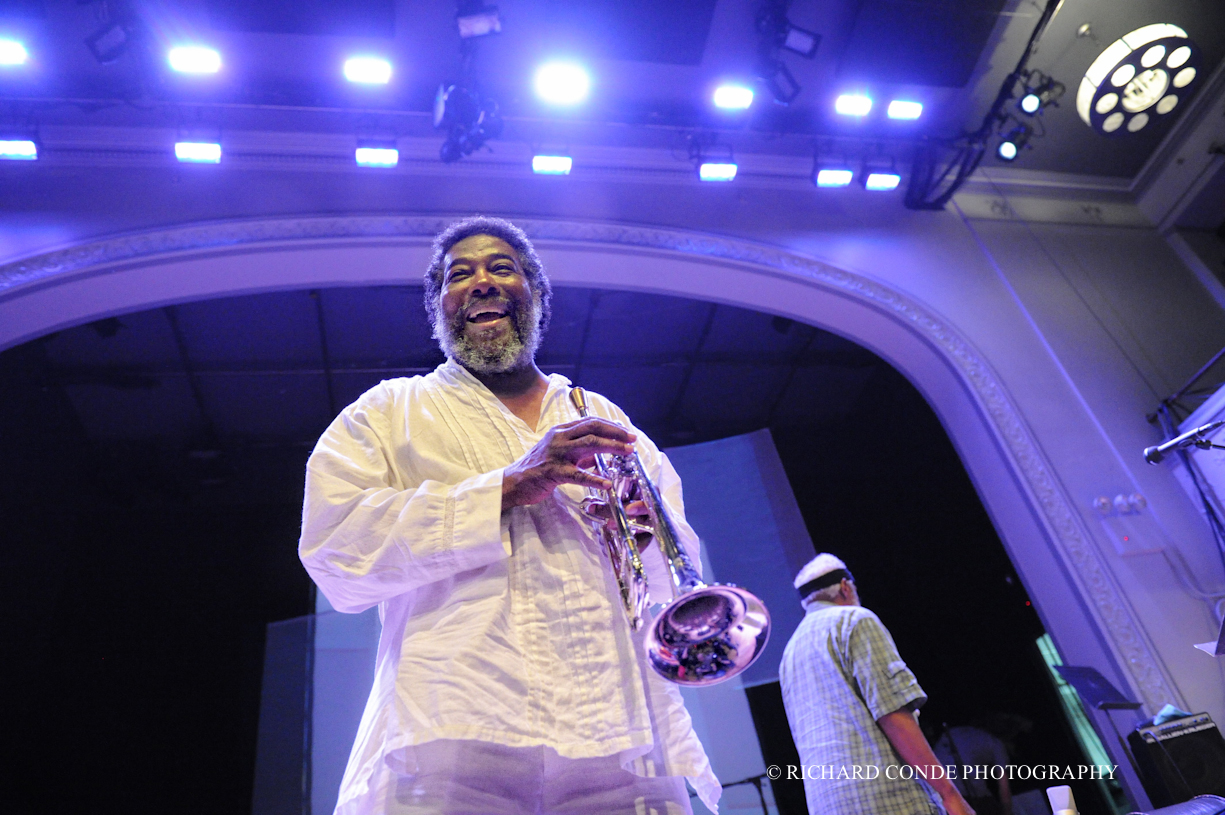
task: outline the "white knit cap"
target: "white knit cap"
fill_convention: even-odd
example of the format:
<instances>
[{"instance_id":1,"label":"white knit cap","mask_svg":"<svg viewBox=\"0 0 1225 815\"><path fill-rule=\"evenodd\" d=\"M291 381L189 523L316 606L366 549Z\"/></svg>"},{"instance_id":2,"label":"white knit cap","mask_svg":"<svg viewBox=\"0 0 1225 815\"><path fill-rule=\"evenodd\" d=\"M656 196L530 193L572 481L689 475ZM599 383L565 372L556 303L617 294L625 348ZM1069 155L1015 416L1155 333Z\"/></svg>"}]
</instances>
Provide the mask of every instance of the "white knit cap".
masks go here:
<instances>
[{"instance_id":1,"label":"white knit cap","mask_svg":"<svg viewBox=\"0 0 1225 815\"><path fill-rule=\"evenodd\" d=\"M793 583L794 587L798 589L805 584L833 571L840 569L846 570L847 566L840 558L828 553L821 553L811 560L800 570Z\"/></svg>"}]
</instances>

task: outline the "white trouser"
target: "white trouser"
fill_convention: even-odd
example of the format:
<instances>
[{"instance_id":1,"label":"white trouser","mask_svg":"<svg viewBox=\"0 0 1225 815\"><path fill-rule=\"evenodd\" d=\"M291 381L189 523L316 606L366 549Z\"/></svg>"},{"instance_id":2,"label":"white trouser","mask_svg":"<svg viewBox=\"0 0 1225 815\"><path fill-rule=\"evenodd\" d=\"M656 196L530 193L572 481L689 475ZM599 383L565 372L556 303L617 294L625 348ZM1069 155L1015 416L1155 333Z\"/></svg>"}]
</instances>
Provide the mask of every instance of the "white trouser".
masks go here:
<instances>
[{"instance_id":1,"label":"white trouser","mask_svg":"<svg viewBox=\"0 0 1225 815\"><path fill-rule=\"evenodd\" d=\"M587 759L565 759L545 747L515 748L474 741L437 741L418 746L415 750L417 773L397 777L388 796L386 815L693 815L683 777L641 777L621 769L616 756Z\"/></svg>"}]
</instances>

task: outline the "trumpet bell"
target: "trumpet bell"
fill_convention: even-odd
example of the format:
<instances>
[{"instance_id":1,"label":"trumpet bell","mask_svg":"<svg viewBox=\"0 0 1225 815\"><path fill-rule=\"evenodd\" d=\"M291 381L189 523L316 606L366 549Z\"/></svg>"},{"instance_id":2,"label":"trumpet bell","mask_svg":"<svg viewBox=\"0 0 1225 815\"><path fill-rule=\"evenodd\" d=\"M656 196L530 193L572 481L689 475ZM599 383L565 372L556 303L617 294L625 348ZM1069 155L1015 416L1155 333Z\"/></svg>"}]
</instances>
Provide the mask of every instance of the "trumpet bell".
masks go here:
<instances>
[{"instance_id":1,"label":"trumpet bell","mask_svg":"<svg viewBox=\"0 0 1225 815\"><path fill-rule=\"evenodd\" d=\"M645 646L649 664L666 680L687 686L709 686L726 680L745 670L760 656L768 641L770 630L770 615L764 604L752 593L732 584L714 584L685 593L663 609L650 627L646 637Z\"/></svg>"}]
</instances>

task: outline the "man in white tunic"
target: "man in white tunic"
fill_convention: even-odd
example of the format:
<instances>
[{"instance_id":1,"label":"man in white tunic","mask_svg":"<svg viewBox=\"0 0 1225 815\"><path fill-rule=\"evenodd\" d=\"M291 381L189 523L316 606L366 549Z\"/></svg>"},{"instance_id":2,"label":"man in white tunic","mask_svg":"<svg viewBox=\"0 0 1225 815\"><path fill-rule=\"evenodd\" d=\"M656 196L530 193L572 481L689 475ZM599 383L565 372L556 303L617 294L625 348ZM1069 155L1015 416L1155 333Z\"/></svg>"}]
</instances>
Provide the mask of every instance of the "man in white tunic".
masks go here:
<instances>
[{"instance_id":1,"label":"man in white tunic","mask_svg":"<svg viewBox=\"0 0 1225 815\"><path fill-rule=\"evenodd\" d=\"M592 416L582 420L568 400L569 380L540 372L533 359L549 314L550 285L534 249L521 230L500 219L471 218L439 234L425 281L425 302L447 362L426 376L384 381L346 408L321 437L308 463L300 558L334 609L356 613L377 605L383 622L373 686L340 789L337 815L444 813L689 813L685 777L712 809L721 792L675 686L657 676L644 660L641 632L632 633L598 538L580 508L585 488L609 485L590 470L596 453L625 454L635 447L663 496L693 562L699 562L697 537L684 520L679 478L665 456L610 401L589 393ZM655 601L669 600L669 579L657 545L643 552Z\"/></svg>"}]
</instances>

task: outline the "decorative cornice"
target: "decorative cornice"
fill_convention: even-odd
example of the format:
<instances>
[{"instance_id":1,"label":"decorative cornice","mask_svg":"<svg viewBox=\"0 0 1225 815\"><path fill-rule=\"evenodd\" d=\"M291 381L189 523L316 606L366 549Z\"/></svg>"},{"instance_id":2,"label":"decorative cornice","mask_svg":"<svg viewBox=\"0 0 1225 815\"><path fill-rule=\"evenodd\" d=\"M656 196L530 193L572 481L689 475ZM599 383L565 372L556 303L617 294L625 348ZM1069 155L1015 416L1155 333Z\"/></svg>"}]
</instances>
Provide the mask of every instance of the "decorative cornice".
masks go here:
<instances>
[{"instance_id":1,"label":"decorative cornice","mask_svg":"<svg viewBox=\"0 0 1225 815\"><path fill-rule=\"evenodd\" d=\"M522 219L516 221L537 241L576 245L597 244L663 251L722 260L801 278L822 289L854 299L893 318L938 351L972 392L1026 486L1048 529L1090 602L1131 679L1151 711L1178 699L1170 687L1151 648L1109 573L1096 546L1033 436L997 375L976 348L941 316L897 290L869 278L784 249L696 233L614 224ZM63 249L0 266L0 298L20 295L20 289L83 275L104 273L130 263L145 263L172 256L289 242L392 238L416 242L427 241L453 219L445 217L397 216L345 216L211 223L123 236Z\"/></svg>"}]
</instances>

